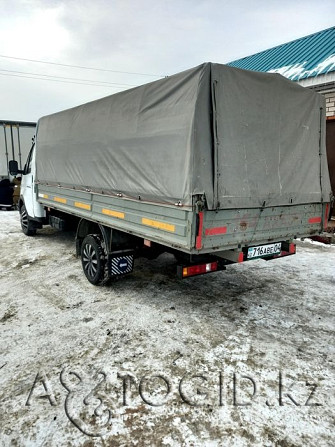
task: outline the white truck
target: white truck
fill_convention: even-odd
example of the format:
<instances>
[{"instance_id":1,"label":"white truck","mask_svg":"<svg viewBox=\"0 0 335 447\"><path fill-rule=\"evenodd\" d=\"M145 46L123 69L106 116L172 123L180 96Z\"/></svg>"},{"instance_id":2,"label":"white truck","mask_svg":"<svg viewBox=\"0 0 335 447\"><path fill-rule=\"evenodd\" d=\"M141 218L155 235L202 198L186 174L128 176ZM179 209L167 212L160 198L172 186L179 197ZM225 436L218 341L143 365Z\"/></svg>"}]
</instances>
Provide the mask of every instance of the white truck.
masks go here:
<instances>
[{"instance_id":1,"label":"white truck","mask_svg":"<svg viewBox=\"0 0 335 447\"><path fill-rule=\"evenodd\" d=\"M104 284L111 278L132 272L134 258L141 256L154 257L165 251L173 252L178 260L177 273L182 278L224 269L227 264L262 258L268 260L295 254L294 238L319 234L327 224L332 199L325 147L325 106L323 97L276 74L257 73L217 64L207 63L176 75L42 118L38 122L36 144L31 150L22 173L23 178L19 205L23 232L31 236L46 223L62 230L69 222L76 225L76 247L87 279L94 284ZM9 163L12 174L19 173L17 161Z\"/></svg>"}]
</instances>

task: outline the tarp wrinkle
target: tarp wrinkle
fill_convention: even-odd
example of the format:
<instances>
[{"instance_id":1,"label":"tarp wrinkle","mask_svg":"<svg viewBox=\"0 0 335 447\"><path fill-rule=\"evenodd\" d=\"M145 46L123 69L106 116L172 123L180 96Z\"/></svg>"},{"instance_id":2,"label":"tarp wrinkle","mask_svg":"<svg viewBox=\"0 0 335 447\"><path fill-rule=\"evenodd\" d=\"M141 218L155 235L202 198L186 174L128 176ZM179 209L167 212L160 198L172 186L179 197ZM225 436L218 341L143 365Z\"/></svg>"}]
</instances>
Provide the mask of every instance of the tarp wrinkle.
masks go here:
<instances>
[{"instance_id":1,"label":"tarp wrinkle","mask_svg":"<svg viewBox=\"0 0 335 447\"><path fill-rule=\"evenodd\" d=\"M222 208L247 208L263 206L278 206L329 201L330 187L325 148L324 125L321 126L322 136L320 143L320 108L324 110L323 98L319 94L299 86L277 74L258 73L218 64L206 63L182 73L39 119L37 135L37 180L43 183L56 184L81 189L88 188L110 194L122 193L130 197L173 205L179 201L186 206L192 206L194 194L205 194L209 209Z\"/></svg>"}]
</instances>

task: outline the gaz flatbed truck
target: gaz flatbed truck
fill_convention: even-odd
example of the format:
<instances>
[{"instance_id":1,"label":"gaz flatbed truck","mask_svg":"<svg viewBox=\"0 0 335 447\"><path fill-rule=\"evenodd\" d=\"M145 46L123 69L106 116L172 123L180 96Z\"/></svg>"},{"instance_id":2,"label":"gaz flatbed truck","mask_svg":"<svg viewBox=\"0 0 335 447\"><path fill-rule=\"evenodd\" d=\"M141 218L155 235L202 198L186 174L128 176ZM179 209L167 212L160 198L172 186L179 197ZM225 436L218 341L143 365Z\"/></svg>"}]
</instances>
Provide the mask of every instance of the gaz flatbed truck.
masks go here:
<instances>
[{"instance_id":1,"label":"gaz flatbed truck","mask_svg":"<svg viewBox=\"0 0 335 447\"><path fill-rule=\"evenodd\" d=\"M268 260L295 254L294 238L318 235L327 224L332 199L325 148L325 106L323 97L276 74L258 73L212 63L206 63L187 71L42 118L38 121L36 137L23 171L19 171L16 161L9 162L12 175L22 173L21 197L19 203L22 230L27 235L34 235L44 224L63 229L70 223L76 225L76 250L81 259L84 273L91 284L105 284L108 280L132 272L135 257L145 256L153 259L163 252L171 252L177 257L177 275L182 278L225 269L228 264L262 258Z\"/></svg>"}]
</instances>

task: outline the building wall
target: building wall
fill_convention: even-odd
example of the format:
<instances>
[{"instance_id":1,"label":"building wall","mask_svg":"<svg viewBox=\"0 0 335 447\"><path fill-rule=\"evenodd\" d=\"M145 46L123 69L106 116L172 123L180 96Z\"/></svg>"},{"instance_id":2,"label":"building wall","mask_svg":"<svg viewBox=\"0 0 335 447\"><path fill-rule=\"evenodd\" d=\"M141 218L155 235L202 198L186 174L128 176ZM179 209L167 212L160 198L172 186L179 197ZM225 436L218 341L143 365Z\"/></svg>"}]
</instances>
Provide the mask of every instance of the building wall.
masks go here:
<instances>
[{"instance_id":1,"label":"building wall","mask_svg":"<svg viewBox=\"0 0 335 447\"><path fill-rule=\"evenodd\" d=\"M324 94L324 95L326 99L326 117L335 116L335 89L333 92L329 92Z\"/></svg>"},{"instance_id":2,"label":"building wall","mask_svg":"<svg viewBox=\"0 0 335 447\"><path fill-rule=\"evenodd\" d=\"M310 77L297 81L298 84L304 87L309 88L325 96L326 100L326 117L335 117L335 71L332 71L325 74Z\"/></svg>"}]
</instances>

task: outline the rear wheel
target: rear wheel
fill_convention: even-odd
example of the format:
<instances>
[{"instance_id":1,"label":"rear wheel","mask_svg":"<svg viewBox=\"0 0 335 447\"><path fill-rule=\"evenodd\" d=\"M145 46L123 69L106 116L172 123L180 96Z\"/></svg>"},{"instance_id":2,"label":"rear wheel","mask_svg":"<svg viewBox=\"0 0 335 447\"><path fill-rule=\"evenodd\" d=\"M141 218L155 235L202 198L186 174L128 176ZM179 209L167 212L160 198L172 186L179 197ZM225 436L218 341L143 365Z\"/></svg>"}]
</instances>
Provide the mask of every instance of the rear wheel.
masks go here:
<instances>
[{"instance_id":1,"label":"rear wheel","mask_svg":"<svg viewBox=\"0 0 335 447\"><path fill-rule=\"evenodd\" d=\"M107 256L104 248L102 244L102 241L99 235L89 235L84 238L81 249L81 257L82 265L85 275L89 282L95 285L100 285L105 284L108 280L109 276L108 275Z\"/></svg>"},{"instance_id":2,"label":"rear wheel","mask_svg":"<svg viewBox=\"0 0 335 447\"><path fill-rule=\"evenodd\" d=\"M36 228L34 224L29 217L26 208L24 204L23 204L20 209L20 217L21 227L24 234L28 236L32 236L36 234Z\"/></svg>"}]
</instances>

